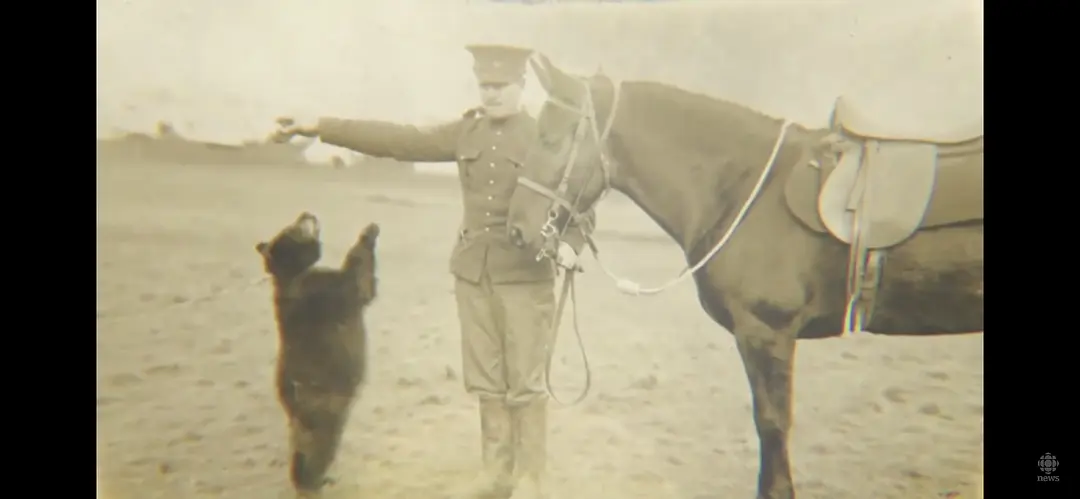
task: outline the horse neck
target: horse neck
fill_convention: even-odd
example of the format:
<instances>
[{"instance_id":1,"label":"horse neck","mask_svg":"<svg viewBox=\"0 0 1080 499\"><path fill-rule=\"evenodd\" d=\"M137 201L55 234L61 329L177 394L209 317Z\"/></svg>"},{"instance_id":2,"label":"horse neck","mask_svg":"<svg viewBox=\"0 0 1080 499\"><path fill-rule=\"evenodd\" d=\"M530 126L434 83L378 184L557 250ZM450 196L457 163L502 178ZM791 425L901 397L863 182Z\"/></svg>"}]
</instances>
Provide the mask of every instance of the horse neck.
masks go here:
<instances>
[{"instance_id":1,"label":"horse neck","mask_svg":"<svg viewBox=\"0 0 1080 499\"><path fill-rule=\"evenodd\" d=\"M689 254L715 226L729 223L752 191L777 139L782 122L737 105L653 83L626 82L617 120L611 130L612 152L619 166L612 180L612 187L629 197Z\"/></svg>"}]
</instances>

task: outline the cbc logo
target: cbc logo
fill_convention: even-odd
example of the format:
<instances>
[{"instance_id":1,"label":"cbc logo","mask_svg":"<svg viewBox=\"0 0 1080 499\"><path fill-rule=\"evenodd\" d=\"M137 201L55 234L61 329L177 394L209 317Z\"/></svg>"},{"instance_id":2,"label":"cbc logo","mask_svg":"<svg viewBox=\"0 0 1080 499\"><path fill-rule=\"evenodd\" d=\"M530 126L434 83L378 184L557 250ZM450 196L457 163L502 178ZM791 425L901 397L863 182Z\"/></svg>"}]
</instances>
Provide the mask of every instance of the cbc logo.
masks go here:
<instances>
[{"instance_id":1,"label":"cbc logo","mask_svg":"<svg viewBox=\"0 0 1080 499\"><path fill-rule=\"evenodd\" d=\"M1055 471L1059 464L1056 457L1048 453L1042 456L1039 460L1039 467L1045 474L1049 475Z\"/></svg>"}]
</instances>

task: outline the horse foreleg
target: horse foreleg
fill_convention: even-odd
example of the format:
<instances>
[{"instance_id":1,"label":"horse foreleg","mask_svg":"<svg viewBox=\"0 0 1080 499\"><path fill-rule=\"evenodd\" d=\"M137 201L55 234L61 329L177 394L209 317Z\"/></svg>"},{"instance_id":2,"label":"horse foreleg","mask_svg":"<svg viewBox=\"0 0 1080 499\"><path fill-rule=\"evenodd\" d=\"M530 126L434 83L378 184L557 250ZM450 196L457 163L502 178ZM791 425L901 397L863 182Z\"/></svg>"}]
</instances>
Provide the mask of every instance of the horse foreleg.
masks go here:
<instances>
[{"instance_id":1,"label":"horse foreleg","mask_svg":"<svg viewBox=\"0 0 1080 499\"><path fill-rule=\"evenodd\" d=\"M788 443L792 422L792 390L795 335L784 331L775 331L750 313L736 318L736 341L749 382L752 394L754 417L760 443L760 463L757 499L794 499L795 495L788 450Z\"/></svg>"}]
</instances>

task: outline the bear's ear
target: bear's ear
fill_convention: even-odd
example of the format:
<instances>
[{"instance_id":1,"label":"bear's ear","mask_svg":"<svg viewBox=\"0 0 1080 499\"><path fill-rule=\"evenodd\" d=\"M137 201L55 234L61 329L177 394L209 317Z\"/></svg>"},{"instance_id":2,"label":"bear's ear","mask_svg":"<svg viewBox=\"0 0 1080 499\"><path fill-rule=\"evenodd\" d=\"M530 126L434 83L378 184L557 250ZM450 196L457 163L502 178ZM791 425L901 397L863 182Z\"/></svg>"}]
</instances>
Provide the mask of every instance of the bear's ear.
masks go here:
<instances>
[{"instance_id":1,"label":"bear's ear","mask_svg":"<svg viewBox=\"0 0 1080 499\"><path fill-rule=\"evenodd\" d=\"M256 251L260 254L264 256L269 256L268 254L269 244L266 242L260 242L255 245Z\"/></svg>"}]
</instances>

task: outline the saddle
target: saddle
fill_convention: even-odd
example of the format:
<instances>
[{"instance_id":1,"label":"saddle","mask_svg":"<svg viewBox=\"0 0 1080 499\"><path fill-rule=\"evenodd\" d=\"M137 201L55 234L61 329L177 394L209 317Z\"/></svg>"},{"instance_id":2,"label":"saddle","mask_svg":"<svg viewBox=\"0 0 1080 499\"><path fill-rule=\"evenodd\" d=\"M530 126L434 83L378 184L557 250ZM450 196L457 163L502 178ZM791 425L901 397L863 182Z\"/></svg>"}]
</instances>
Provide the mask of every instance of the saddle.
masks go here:
<instances>
[{"instance_id":1,"label":"saddle","mask_svg":"<svg viewBox=\"0 0 1080 499\"><path fill-rule=\"evenodd\" d=\"M888 106L873 106L868 102L862 103L849 96L840 96L835 102L831 121L834 128L840 128L853 135L895 141L903 141L942 144L954 144L970 142L983 136L983 116L950 116L946 113L934 112L939 103L930 102L931 106L921 105L916 103L888 101Z\"/></svg>"},{"instance_id":2,"label":"saddle","mask_svg":"<svg viewBox=\"0 0 1080 499\"><path fill-rule=\"evenodd\" d=\"M796 166L785 183L785 199L791 213L812 231L830 235L850 246L848 273L848 303L844 334L860 330L869 320L886 250L900 244L918 231L927 229L983 219L983 146L982 119L968 121L968 125L928 126L920 133L917 123L932 123L929 117L907 121L914 124L903 124L901 119L879 117L876 121L842 97L836 101L831 120L831 144L840 159L835 163L816 164L809 162Z\"/></svg>"}]
</instances>

